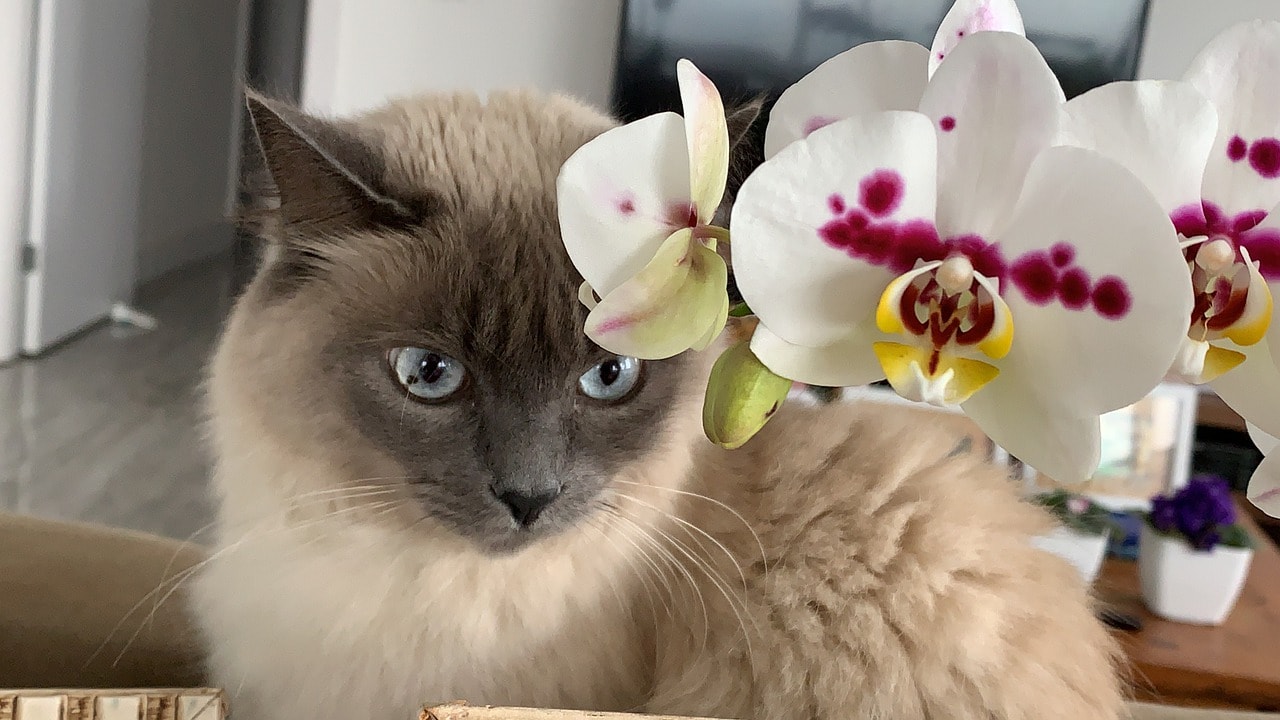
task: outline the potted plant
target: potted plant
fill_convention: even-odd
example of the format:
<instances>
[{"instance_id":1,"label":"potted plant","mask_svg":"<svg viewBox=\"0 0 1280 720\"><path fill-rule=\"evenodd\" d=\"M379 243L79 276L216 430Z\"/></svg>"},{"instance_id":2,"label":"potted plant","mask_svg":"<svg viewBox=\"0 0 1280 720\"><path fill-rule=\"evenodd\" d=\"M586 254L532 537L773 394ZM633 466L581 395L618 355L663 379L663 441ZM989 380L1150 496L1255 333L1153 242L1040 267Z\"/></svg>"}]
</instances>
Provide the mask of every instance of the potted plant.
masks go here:
<instances>
[{"instance_id":1,"label":"potted plant","mask_svg":"<svg viewBox=\"0 0 1280 720\"><path fill-rule=\"evenodd\" d=\"M1196 477L1174 494L1156 497L1142 527L1139 548L1139 572L1144 600L1152 612L1171 620L1202 625L1220 625L1234 606L1245 581L1253 554L1251 537L1236 521L1237 510L1225 481L1215 476Z\"/></svg>"},{"instance_id":2,"label":"potted plant","mask_svg":"<svg viewBox=\"0 0 1280 720\"><path fill-rule=\"evenodd\" d=\"M1087 497L1062 490L1036 495L1035 500L1059 520L1060 525L1050 533L1033 539L1035 546L1064 558L1077 568L1086 583L1092 583L1099 571L1105 554L1109 537L1114 526L1110 513Z\"/></svg>"}]
</instances>

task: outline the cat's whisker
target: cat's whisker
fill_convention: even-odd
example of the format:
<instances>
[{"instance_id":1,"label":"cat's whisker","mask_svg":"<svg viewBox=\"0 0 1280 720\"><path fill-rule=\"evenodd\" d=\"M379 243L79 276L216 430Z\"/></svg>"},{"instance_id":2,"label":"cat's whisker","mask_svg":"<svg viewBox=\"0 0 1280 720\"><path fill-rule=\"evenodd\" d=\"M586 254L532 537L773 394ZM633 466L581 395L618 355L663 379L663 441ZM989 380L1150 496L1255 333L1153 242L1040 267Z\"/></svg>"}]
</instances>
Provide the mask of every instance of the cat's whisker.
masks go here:
<instances>
[{"instance_id":1,"label":"cat's whisker","mask_svg":"<svg viewBox=\"0 0 1280 720\"><path fill-rule=\"evenodd\" d=\"M405 415L410 402L411 393L406 387L405 391L405 395L401 405L398 424L399 432L403 433Z\"/></svg>"},{"instance_id":2,"label":"cat's whisker","mask_svg":"<svg viewBox=\"0 0 1280 720\"><path fill-rule=\"evenodd\" d=\"M695 553L686 545L679 540L655 525L651 525L651 529L658 533L661 537L671 544L697 568L703 572L724 598L735 616L742 631L747 651L748 660L754 672L754 654L751 642L751 632L747 625L748 614L745 598L736 595L732 592L730 586L708 561L697 557Z\"/></svg>"},{"instance_id":3,"label":"cat's whisker","mask_svg":"<svg viewBox=\"0 0 1280 720\"><path fill-rule=\"evenodd\" d=\"M654 550L664 557L668 564L683 575L686 582L686 587L695 594L702 614L703 638L698 653L705 652L709 640L710 624L710 618L709 609L699 585L688 568L676 558L674 554L647 531L653 527L647 529L636 520L620 514L621 508L616 508L619 512L617 517L635 528Z\"/></svg>"},{"instance_id":4,"label":"cat's whisker","mask_svg":"<svg viewBox=\"0 0 1280 720\"><path fill-rule=\"evenodd\" d=\"M653 504L630 495L618 493L617 496L622 499L637 503L658 513L675 523L677 527L682 528L705 554L709 552L695 533L705 538L718 547L737 571L744 592L748 590L748 585L745 572L734 554L719 540L695 524Z\"/></svg>"},{"instance_id":5,"label":"cat's whisker","mask_svg":"<svg viewBox=\"0 0 1280 720\"><path fill-rule=\"evenodd\" d=\"M300 524L277 527L262 533L250 533L218 550L199 562L168 578L164 578L156 587L145 595L129 609L113 627L96 650L85 661L85 668L95 660L129 619L151 599L156 599L151 609L121 649L111 666L116 667L148 624L152 622L162 606L180 589L182 585L206 565L218 558L240 548L252 540L259 540L278 533L304 530L314 525L354 511L400 504L401 498L393 501L385 501L369 506L361 505L344 508L310 519ZM167 573L176 557L176 553L164 572ZM306 543L312 542L321 536L317 536Z\"/></svg>"},{"instance_id":6,"label":"cat's whisker","mask_svg":"<svg viewBox=\"0 0 1280 720\"><path fill-rule=\"evenodd\" d=\"M700 493L622 479L613 477L612 482L665 492L706 502L726 511L738 520L749 532L758 548L763 566L763 573L766 580L768 573L768 554L759 535L749 521L738 511L724 502Z\"/></svg>"},{"instance_id":7,"label":"cat's whisker","mask_svg":"<svg viewBox=\"0 0 1280 720\"><path fill-rule=\"evenodd\" d=\"M597 516L587 517L583 528L591 531L600 537L612 547L614 552L621 558L625 559L634 571L636 569L631 559L623 552L609 532L607 522L601 523L605 519ZM616 578L610 575L608 585L616 601L621 612L626 613L629 607L623 598L623 593L619 588ZM637 572L637 580L643 580L643 576Z\"/></svg>"},{"instance_id":8,"label":"cat's whisker","mask_svg":"<svg viewBox=\"0 0 1280 720\"><path fill-rule=\"evenodd\" d=\"M674 617L674 610L671 604L674 600L674 590L670 579L655 560L628 533L621 533L621 538L633 547L636 553L644 563L648 565L657 581L662 583L666 592L660 592L656 585L648 582L646 575L637 568L637 574L645 585L646 591L661 600L669 618ZM607 517L615 520L630 522L618 514L616 508L608 505Z\"/></svg>"},{"instance_id":9,"label":"cat's whisker","mask_svg":"<svg viewBox=\"0 0 1280 720\"><path fill-rule=\"evenodd\" d=\"M416 476L382 476L359 478L351 482L360 484L346 485L339 487L308 491L290 496L289 500L298 500L366 491L395 492L399 491L399 487L385 484L390 481L408 481L415 480Z\"/></svg>"}]
</instances>

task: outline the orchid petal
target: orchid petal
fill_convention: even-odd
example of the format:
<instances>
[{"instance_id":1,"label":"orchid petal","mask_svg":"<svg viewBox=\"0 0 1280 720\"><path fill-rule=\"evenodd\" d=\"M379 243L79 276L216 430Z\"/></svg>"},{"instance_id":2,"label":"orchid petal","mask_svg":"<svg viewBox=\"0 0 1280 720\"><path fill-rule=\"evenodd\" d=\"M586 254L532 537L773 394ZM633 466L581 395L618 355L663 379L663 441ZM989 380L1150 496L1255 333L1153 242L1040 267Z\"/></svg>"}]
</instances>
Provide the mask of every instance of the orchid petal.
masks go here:
<instances>
[{"instance_id":1,"label":"orchid petal","mask_svg":"<svg viewBox=\"0 0 1280 720\"><path fill-rule=\"evenodd\" d=\"M1067 102L1060 142L1097 151L1118 162L1144 182L1168 215L1188 206L1199 207L1205 167L1217 133L1217 117L1213 105L1193 86L1183 81L1147 81L1110 83L1085 93Z\"/></svg>"},{"instance_id":2,"label":"orchid petal","mask_svg":"<svg viewBox=\"0 0 1280 720\"><path fill-rule=\"evenodd\" d=\"M723 259L713 250L693 240L689 228L674 233L662 245L649 264L632 278L604 296L588 316L585 329L588 337L610 352L645 359L666 359L707 341L723 328L728 307L726 287L727 267Z\"/></svg>"},{"instance_id":3,"label":"orchid petal","mask_svg":"<svg viewBox=\"0 0 1280 720\"><path fill-rule=\"evenodd\" d=\"M1202 384L1210 382L1237 367L1247 359L1243 353L1221 347L1202 340L1194 340L1188 336L1182 339L1181 346L1170 371L1170 377L1187 383Z\"/></svg>"},{"instance_id":4,"label":"orchid petal","mask_svg":"<svg viewBox=\"0 0 1280 720\"><path fill-rule=\"evenodd\" d=\"M672 113L662 113L608 131L579 148L562 166L557 183L559 223L564 244L572 262L589 285L603 298L646 266L673 231L689 224L689 160L682 117Z\"/></svg>"},{"instance_id":5,"label":"orchid petal","mask_svg":"<svg viewBox=\"0 0 1280 720\"><path fill-rule=\"evenodd\" d=\"M1246 421L1246 430L1251 440L1262 454L1269 455L1278 446L1280 446L1280 440L1264 432L1254 424Z\"/></svg>"},{"instance_id":6,"label":"orchid petal","mask_svg":"<svg viewBox=\"0 0 1280 720\"><path fill-rule=\"evenodd\" d=\"M885 336L872 332L857 333L825 345L816 347L791 344L780 338L763 325L758 325L751 339L751 349L760 361L776 374L802 383L827 387L849 387L865 385L883 379L885 375L873 350L873 344Z\"/></svg>"},{"instance_id":7,"label":"orchid petal","mask_svg":"<svg viewBox=\"0 0 1280 720\"><path fill-rule=\"evenodd\" d=\"M1205 174L1203 196L1230 215L1268 209L1280 202L1280 82L1280 21L1253 21L1234 26L1214 38L1193 61L1186 78L1209 98L1219 113L1219 129Z\"/></svg>"},{"instance_id":8,"label":"orchid petal","mask_svg":"<svg viewBox=\"0 0 1280 720\"><path fill-rule=\"evenodd\" d=\"M874 335L875 310L880 294L894 277L915 264L915 243L938 243L930 223L934 201L934 133L927 118L914 112L887 112L860 116L831 125L787 147L756 170L740 189L731 220L732 249L736 283L744 299L768 329L791 344L821 348L853 336ZM770 364L775 372L808 383L817 380L796 377Z\"/></svg>"},{"instance_id":9,"label":"orchid petal","mask_svg":"<svg viewBox=\"0 0 1280 720\"><path fill-rule=\"evenodd\" d=\"M1032 165L1012 221L999 240L1011 261L1003 294L1016 322L1016 336L1009 355L999 364L1003 374L984 393L1011 394L1000 386L1007 381L1020 392L1029 387L1039 388L1052 414L1081 419L1129 406L1144 397L1160 383L1180 349L1192 308L1192 284L1170 220L1141 182L1120 165L1090 150L1057 146L1043 152Z\"/></svg>"},{"instance_id":10,"label":"orchid petal","mask_svg":"<svg viewBox=\"0 0 1280 720\"><path fill-rule=\"evenodd\" d=\"M599 301L594 291L586 281L579 285L578 296L579 302L589 310L594 309Z\"/></svg>"},{"instance_id":11,"label":"orchid petal","mask_svg":"<svg viewBox=\"0 0 1280 720\"><path fill-rule=\"evenodd\" d=\"M931 117L941 130L938 139L938 228L943 235L974 233L986 236L999 229L1014 207L1027 172L1034 158L1052 143L1058 131L1063 95L1060 85L1037 49L1023 36L1005 32L981 32L958 45L928 84L921 102L920 110Z\"/></svg>"},{"instance_id":12,"label":"orchid petal","mask_svg":"<svg viewBox=\"0 0 1280 720\"><path fill-rule=\"evenodd\" d=\"M730 148L725 113L721 97L714 84L690 60L682 59L677 64L677 75L683 108L687 149L690 160L690 176L691 198L697 210L698 221L703 224L710 223L722 200L727 182Z\"/></svg>"},{"instance_id":13,"label":"orchid petal","mask_svg":"<svg viewBox=\"0 0 1280 720\"><path fill-rule=\"evenodd\" d=\"M904 333L905 328L901 312L901 304L903 295L908 287L920 276L933 271L943 264L940 260L921 264L909 271L893 279L882 293L877 303L875 319L877 329L886 334L893 335Z\"/></svg>"},{"instance_id":14,"label":"orchid petal","mask_svg":"<svg viewBox=\"0 0 1280 720\"><path fill-rule=\"evenodd\" d=\"M1280 374L1268 341L1245 347L1229 345L1230 349L1244 354L1246 358L1242 364L1210 382L1210 386L1228 406L1269 435L1280 436ZM1277 314L1273 314L1271 326L1268 331L1269 337L1277 332Z\"/></svg>"},{"instance_id":15,"label":"orchid petal","mask_svg":"<svg viewBox=\"0 0 1280 720\"><path fill-rule=\"evenodd\" d=\"M988 336L981 341L977 346L980 351L988 357L994 360L1003 359L1011 351L1014 338L1014 325L1011 311L1003 298L999 293L997 283L979 274L975 274L975 280L990 294L994 307L994 314L992 326Z\"/></svg>"},{"instance_id":16,"label":"orchid petal","mask_svg":"<svg viewBox=\"0 0 1280 720\"><path fill-rule=\"evenodd\" d=\"M898 394L909 400L945 407L954 406L964 402L999 375L999 369L989 363L962 357L943 351L937 356L936 369L927 373L934 350L914 344L904 344L896 342L875 342L873 348L888 380Z\"/></svg>"},{"instance_id":17,"label":"orchid petal","mask_svg":"<svg viewBox=\"0 0 1280 720\"><path fill-rule=\"evenodd\" d=\"M730 308L730 301L726 290L721 299L719 310L708 327L706 333L699 339L690 345L690 349L697 351L705 350L713 344L724 330L728 320ZM721 257L721 263L725 268L725 279L727 288L727 265ZM698 248L699 251L705 251L707 248Z\"/></svg>"},{"instance_id":18,"label":"orchid petal","mask_svg":"<svg viewBox=\"0 0 1280 720\"><path fill-rule=\"evenodd\" d=\"M1077 483L1087 479L1095 472L1100 461L1100 420L1098 415L1078 415L1065 410L1060 397L1065 391L1060 387L1027 383L1028 377L1003 373L987 387L973 395L962 407L964 411L996 445L1042 473L1062 483ZM1070 392L1077 390L1073 384Z\"/></svg>"},{"instance_id":19,"label":"orchid petal","mask_svg":"<svg viewBox=\"0 0 1280 720\"><path fill-rule=\"evenodd\" d=\"M1249 483L1247 493L1247 499L1261 510L1272 517L1280 518L1280 455L1267 455L1262 461L1255 471Z\"/></svg>"},{"instance_id":20,"label":"orchid petal","mask_svg":"<svg viewBox=\"0 0 1280 720\"><path fill-rule=\"evenodd\" d=\"M1246 423L1249 435L1258 449L1264 456L1263 461L1255 471L1248 485L1247 498L1257 507L1273 517L1280 517L1280 456L1271 457L1276 447L1280 445L1280 440L1265 433L1259 428L1251 423Z\"/></svg>"},{"instance_id":21,"label":"orchid petal","mask_svg":"<svg viewBox=\"0 0 1280 720\"><path fill-rule=\"evenodd\" d=\"M954 49L961 40L978 32L991 31L1002 31L1026 35L1021 15L1014 0L957 0L943 19L933 41L929 62L929 76L933 75L937 68Z\"/></svg>"},{"instance_id":22,"label":"orchid petal","mask_svg":"<svg viewBox=\"0 0 1280 720\"><path fill-rule=\"evenodd\" d=\"M805 137L818 128L859 114L895 110L917 110L928 79L928 50L919 44L901 41L880 41L861 44L827 60L782 93L770 113L764 141L764 156L770 159L787 145Z\"/></svg>"},{"instance_id":23,"label":"orchid petal","mask_svg":"<svg viewBox=\"0 0 1280 720\"><path fill-rule=\"evenodd\" d=\"M732 347L719 357L711 371L703 407L703 422L705 435L716 444L727 449L734 449L742 445L759 431L785 401L793 384L791 380L776 375L760 362L751 351L748 342L742 342Z\"/></svg>"},{"instance_id":24,"label":"orchid petal","mask_svg":"<svg viewBox=\"0 0 1280 720\"><path fill-rule=\"evenodd\" d=\"M1253 261L1248 247L1241 247L1239 251L1241 255L1245 271L1249 273L1249 289L1240 319L1234 324L1222 332L1223 336L1240 346L1249 346L1261 341L1266 335L1273 318L1273 293L1259 269L1257 263ZM1280 332L1271 335L1270 341L1274 350L1280 342Z\"/></svg>"}]
</instances>

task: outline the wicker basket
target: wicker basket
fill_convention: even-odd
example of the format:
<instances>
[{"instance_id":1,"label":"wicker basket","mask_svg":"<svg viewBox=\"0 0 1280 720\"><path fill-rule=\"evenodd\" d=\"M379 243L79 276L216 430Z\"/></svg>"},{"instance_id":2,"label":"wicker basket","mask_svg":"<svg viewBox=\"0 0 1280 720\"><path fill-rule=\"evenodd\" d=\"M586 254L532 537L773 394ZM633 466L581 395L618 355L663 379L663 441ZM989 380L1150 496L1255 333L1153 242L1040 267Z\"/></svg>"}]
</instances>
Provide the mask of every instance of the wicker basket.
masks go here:
<instances>
[{"instance_id":1,"label":"wicker basket","mask_svg":"<svg viewBox=\"0 0 1280 720\"><path fill-rule=\"evenodd\" d=\"M218 689L158 689L60 690L0 690L0 720L224 720L228 715L224 694Z\"/></svg>"}]
</instances>

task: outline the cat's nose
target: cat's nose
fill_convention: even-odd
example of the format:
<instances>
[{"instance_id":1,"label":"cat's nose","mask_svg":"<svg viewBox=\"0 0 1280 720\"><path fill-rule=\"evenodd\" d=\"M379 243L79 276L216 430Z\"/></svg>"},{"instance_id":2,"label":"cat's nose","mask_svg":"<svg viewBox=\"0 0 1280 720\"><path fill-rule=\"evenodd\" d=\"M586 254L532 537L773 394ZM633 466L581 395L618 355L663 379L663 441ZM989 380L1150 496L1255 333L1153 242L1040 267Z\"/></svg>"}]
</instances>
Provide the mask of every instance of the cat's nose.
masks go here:
<instances>
[{"instance_id":1,"label":"cat's nose","mask_svg":"<svg viewBox=\"0 0 1280 720\"><path fill-rule=\"evenodd\" d=\"M527 527L533 524L550 504L556 500L560 493L560 488L554 490L529 492L514 490L502 491L494 490L494 494L507 506L515 520L523 527Z\"/></svg>"}]
</instances>

